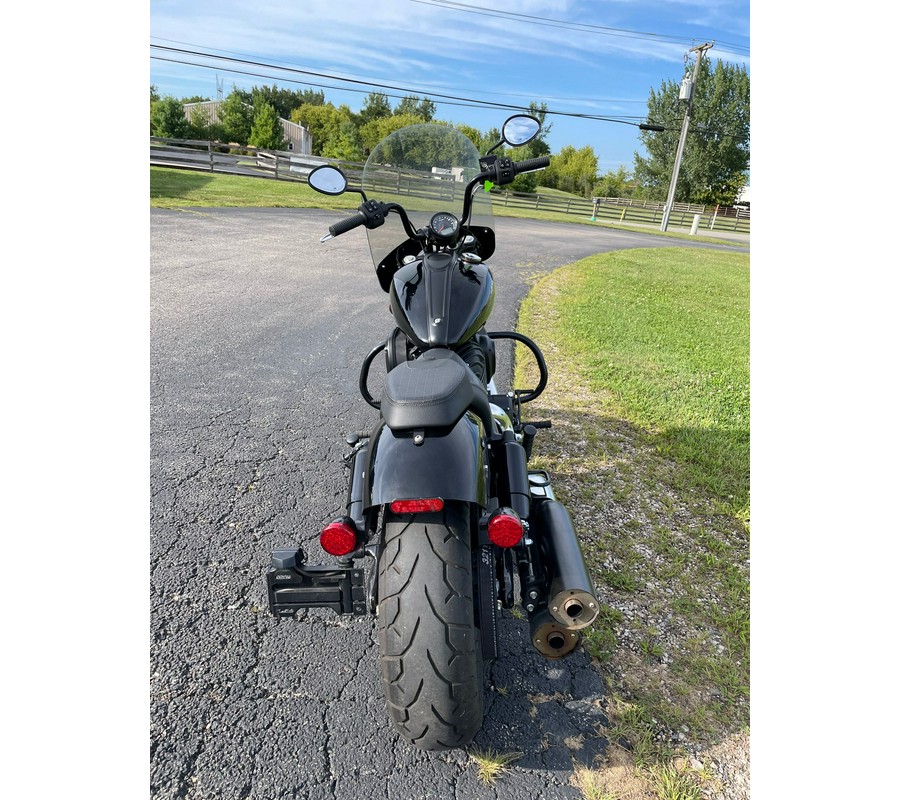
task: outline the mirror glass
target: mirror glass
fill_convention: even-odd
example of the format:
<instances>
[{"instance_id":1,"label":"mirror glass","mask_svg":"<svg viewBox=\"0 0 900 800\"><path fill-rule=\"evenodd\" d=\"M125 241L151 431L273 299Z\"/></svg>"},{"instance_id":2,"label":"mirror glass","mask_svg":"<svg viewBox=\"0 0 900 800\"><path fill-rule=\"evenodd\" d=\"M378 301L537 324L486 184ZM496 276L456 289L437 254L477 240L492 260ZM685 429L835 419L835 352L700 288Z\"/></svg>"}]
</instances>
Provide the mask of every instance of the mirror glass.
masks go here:
<instances>
[{"instance_id":1,"label":"mirror glass","mask_svg":"<svg viewBox=\"0 0 900 800\"><path fill-rule=\"evenodd\" d=\"M528 115L515 115L507 119L504 124L502 134L505 142L512 146L518 146L523 145L530 141L537 135L540 130L540 122L535 118Z\"/></svg>"},{"instance_id":2,"label":"mirror glass","mask_svg":"<svg viewBox=\"0 0 900 800\"><path fill-rule=\"evenodd\" d=\"M310 186L321 193L329 195L340 195L347 189L347 180L343 173L338 169L329 165L322 165L312 170L308 176L308 182Z\"/></svg>"}]
</instances>

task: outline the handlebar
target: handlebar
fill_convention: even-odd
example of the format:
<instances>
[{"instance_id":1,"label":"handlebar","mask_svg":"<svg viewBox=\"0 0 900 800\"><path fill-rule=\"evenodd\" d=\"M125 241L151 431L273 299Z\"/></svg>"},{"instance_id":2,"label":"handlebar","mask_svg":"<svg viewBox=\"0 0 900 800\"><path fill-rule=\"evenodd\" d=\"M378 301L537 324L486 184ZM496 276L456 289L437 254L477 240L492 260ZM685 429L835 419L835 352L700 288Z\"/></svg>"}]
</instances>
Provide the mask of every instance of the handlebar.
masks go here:
<instances>
[{"instance_id":1,"label":"handlebar","mask_svg":"<svg viewBox=\"0 0 900 800\"><path fill-rule=\"evenodd\" d=\"M466 187L463 211L461 222L466 225L471 207L473 188L488 178L499 185L511 183L515 175L525 172L546 168L550 163L550 158L546 156L528 159L520 162L513 162L507 157L487 156L480 161L483 171L474 177ZM364 200L356 214L329 226L329 235L322 238L322 243L362 225L371 229L382 225L387 213L394 210L400 215L407 233L412 238L422 238L411 223L404 209L398 204Z\"/></svg>"},{"instance_id":2,"label":"handlebar","mask_svg":"<svg viewBox=\"0 0 900 800\"><path fill-rule=\"evenodd\" d=\"M347 232L365 223L367 218L362 212L358 212L354 216L341 220L328 228L331 237L335 237Z\"/></svg>"},{"instance_id":3,"label":"handlebar","mask_svg":"<svg viewBox=\"0 0 900 800\"><path fill-rule=\"evenodd\" d=\"M549 166L550 162L550 158L545 156L529 159L521 162L513 162L513 170L516 174L545 168Z\"/></svg>"},{"instance_id":4,"label":"handlebar","mask_svg":"<svg viewBox=\"0 0 900 800\"><path fill-rule=\"evenodd\" d=\"M359 207L357 214L339 221L329 227L329 236L323 237L322 242L347 232L364 224L368 229L373 229L383 224L386 216L390 211L395 211L400 215L408 235L415 238L417 233L404 209L397 203L384 203L373 200L365 200Z\"/></svg>"}]
</instances>

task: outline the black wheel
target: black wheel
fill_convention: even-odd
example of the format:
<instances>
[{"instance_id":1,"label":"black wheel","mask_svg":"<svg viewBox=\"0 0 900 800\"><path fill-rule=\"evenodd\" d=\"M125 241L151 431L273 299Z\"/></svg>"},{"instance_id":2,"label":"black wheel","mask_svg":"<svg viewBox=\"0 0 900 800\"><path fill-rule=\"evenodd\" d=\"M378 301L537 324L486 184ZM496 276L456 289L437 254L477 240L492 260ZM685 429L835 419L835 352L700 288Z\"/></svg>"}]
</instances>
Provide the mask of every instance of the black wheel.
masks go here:
<instances>
[{"instance_id":1,"label":"black wheel","mask_svg":"<svg viewBox=\"0 0 900 800\"><path fill-rule=\"evenodd\" d=\"M420 749L439 750L461 747L470 742L481 728L483 715L481 647L474 614L469 508L463 504L448 504L442 512L398 516L386 511L378 583L378 626L383 683L390 716L400 734Z\"/></svg>"}]
</instances>

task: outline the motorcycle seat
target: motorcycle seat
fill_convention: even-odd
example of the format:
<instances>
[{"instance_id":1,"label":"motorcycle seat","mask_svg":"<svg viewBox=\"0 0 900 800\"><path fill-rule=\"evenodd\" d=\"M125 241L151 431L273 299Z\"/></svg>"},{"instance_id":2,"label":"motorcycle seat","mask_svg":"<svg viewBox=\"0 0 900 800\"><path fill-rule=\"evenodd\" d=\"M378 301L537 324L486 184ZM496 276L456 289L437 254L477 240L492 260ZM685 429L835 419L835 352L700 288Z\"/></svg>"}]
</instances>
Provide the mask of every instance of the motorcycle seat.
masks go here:
<instances>
[{"instance_id":1,"label":"motorcycle seat","mask_svg":"<svg viewBox=\"0 0 900 800\"><path fill-rule=\"evenodd\" d=\"M466 411L471 410L481 418L486 430L491 431L491 411L486 389L463 360L454 351L432 348L415 360L400 363L387 374L381 401L381 414L390 429L396 431L419 430L450 427L456 424Z\"/></svg>"}]
</instances>

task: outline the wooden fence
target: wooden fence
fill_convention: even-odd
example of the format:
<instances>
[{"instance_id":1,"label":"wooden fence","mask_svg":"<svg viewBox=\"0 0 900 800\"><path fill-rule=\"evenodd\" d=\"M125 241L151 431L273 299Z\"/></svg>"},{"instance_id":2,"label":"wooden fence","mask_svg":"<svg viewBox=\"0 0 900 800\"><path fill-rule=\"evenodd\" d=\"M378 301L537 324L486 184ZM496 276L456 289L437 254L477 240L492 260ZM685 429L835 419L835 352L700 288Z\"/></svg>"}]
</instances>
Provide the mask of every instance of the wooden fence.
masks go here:
<instances>
[{"instance_id":1,"label":"wooden fence","mask_svg":"<svg viewBox=\"0 0 900 800\"><path fill-rule=\"evenodd\" d=\"M331 164L342 169L352 183L359 185L364 164L291 153L204 141L150 138L150 165L303 182L314 167L323 164ZM664 203L600 197L588 199L551 194L529 194L494 188L492 192L493 205L573 215L614 223L658 226L662 220ZM744 208L675 203L669 221L669 228L692 228L695 215L700 215L699 230L729 231L750 234L750 211ZM455 180L438 180L432 174L385 170L378 180L391 193L411 197L454 200L462 187Z\"/></svg>"}]
</instances>

